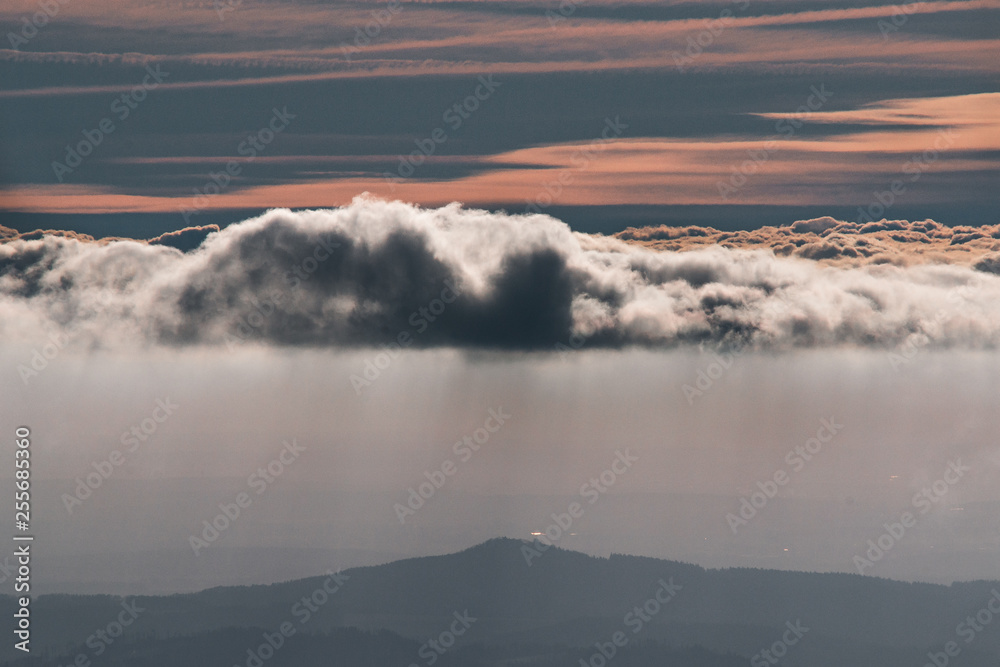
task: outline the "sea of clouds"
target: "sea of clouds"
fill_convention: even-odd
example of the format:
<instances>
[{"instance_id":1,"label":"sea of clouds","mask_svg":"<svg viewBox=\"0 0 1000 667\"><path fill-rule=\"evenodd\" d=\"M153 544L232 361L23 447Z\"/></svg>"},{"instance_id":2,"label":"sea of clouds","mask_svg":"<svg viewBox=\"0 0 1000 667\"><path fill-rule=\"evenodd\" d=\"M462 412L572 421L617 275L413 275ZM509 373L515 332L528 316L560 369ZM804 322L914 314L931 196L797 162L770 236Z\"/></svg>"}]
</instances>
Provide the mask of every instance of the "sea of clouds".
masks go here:
<instances>
[{"instance_id":1,"label":"sea of clouds","mask_svg":"<svg viewBox=\"0 0 1000 667\"><path fill-rule=\"evenodd\" d=\"M649 248L617 238L574 233L567 224L546 215L519 215L464 209L456 203L436 210L362 197L339 209L298 211L277 209L221 230L191 229L150 243L125 240L95 243L66 235L35 235L0 244L0 338L27 342L55 334L73 346L111 349L133 346L229 345L248 342L284 346L367 346L391 343L408 331L416 347L546 350L571 339L595 347L663 347L706 343L772 349L831 346L891 347L918 333L932 346L989 349L1000 343L1000 279L986 262L971 266L954 263L835 265L761 249L702 247L680 252Z\"/></svg>"}]
</instances>

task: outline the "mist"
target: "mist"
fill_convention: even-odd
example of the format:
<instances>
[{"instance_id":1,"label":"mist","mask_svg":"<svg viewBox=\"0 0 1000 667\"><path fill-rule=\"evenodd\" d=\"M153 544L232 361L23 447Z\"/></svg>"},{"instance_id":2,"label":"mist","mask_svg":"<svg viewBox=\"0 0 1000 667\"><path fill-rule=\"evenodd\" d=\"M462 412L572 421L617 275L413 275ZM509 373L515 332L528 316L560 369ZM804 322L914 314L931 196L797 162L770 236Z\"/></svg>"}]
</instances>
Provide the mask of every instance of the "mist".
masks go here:
<instances>
[{"instance_id":1,"label":"mist","mask_svg":"<svg viewBox=\"0 0 1000 667\"><path fill-rule=\"evenodd\" d=\"M857 571L852 559L907 510L918 516L917 525L865 575L939 581L997 577L1000 448L995 439L1000 419L992 408L1000 361L986 353L926 349L802 351L778 354L586 349L541 353L403 350L391 358L382 348L289 350L257 345L230 352L218 347L89 353L64 352L0 409L0 417L26 423L34 434L38 529L47 539L38 566L61 570L44 579L62 590L86 590L105 578L118 590L164 591L230 583L286 580L337 565L371 564L394 557L449 552L498 535L534 539L576 500L585 509L555 545L596 554L633 553L719 566L750 566L827 571ZM242 491L253 501L214 540L197 549L190 542ZM743 526L727 518L781 469L788 478ZM913 496L938 481L955 460L969 470L922 514ZM821 449L795 462L825 422L836 427ZM29 350L7 346L3 365L12 369ZM113 470L78 504L78 485ZM280 457L280 475L248 479ZM293 441L301 452L281 456ZM111 571L128 554L128 568ZM107 462L117 449L120 464ZM635 463L614 463L623 454Z\"/></svg>"}]
</instances>

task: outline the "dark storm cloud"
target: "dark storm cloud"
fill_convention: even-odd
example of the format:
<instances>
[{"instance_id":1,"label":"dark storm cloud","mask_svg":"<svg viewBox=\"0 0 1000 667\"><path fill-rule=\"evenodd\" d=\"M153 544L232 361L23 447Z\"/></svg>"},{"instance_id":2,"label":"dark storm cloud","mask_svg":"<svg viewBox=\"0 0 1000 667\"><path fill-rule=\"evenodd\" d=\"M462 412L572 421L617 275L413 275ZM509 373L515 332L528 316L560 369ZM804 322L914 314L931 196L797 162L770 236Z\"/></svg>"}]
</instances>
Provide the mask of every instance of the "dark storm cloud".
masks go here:
<instances>
[{"instance_id":1,"label":"dark storm cloud","mask_svg":"<svg viewBox=\"0 0 1000 667\"><path fill-rule=\"evenodd\" d=\"M709 247L682 252L657 251L612 238L573 233L564 223L544 215L515 216L450 206L436 210L360 198L343 209L293 212L279 209L220 231L184 230L178 238L208 234L197 250L185 253L171 247L123 241L96 243L61 237L9 241L0 247L0 326L6 339L28 338L53 327L70 327L76 340L93 346L225 344L243 340L276 345L358 346L390 343L406 333L417 347L549 349L577 335L593 346L671 346L687 342L746 343L762 348L847 345L890 346L919 331L941 346L994 347L1000 340L1000 279L983 267L882 262L852 268L779 255L772 251ZM799 231L771 231L807 256L828 257L847 250L829 231L852 225L831 220L797 222ZM933 235L940 230L934 222L915 223Z\"/></svg>"}]
</instances>

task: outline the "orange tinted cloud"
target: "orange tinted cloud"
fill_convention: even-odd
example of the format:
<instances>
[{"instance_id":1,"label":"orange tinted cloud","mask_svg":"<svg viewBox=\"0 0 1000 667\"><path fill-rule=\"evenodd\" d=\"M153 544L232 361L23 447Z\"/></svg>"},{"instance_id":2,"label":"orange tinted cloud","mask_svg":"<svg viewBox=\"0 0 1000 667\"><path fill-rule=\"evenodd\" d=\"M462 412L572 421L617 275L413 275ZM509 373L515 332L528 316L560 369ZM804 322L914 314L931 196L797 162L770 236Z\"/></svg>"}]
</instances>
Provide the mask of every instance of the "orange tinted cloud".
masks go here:
<instances>
[{"instance_id":1,"label":"orange tinted cloud","mask_svg":"<svg viewBox=\"0 0 1000 667\"><path fill-rule=\"evenodd\" d=\"M257 5L247 0L224 21L218 21L210 4L157 7L127 2L116 13L69 3L60 15L61 20L80 20L102 28L147 29L158 24L166 34L184 35L191 48L181 55L171 48L131 54L0 51L0 59L49 63L58 62L104 66L110 63L158 62L168 69L196 69L197 77L164 82L164 90L304 82L379 76L414 76L439 74L576 72L630 69L674 70L674 55L684 53L691 38L705 31L707 19L619 20L571 18L551 26L543 11L526 14L460 11L443 5L414 7L406 5L380 28L375 38L346 54L344 47L355 39L355 30L372 22L371 11L337 5L297 5L292 12L284 6ZM890 20L899 9L885 6L739 16L739 11L719 25L711 43L688 65L693 69L739 68L796 65L915 68L993 71L1000 40L958 38L903 31L883 41L876 22ZM0 91L0 97L122 92L131 85L38 85ZM907 16L945 14L1000 9L996 0L908 3ZM294 49L260 37L270 35L297 41ZM336 37L318 26L330 26Z\"/></svg>"},{"instance_id":2,"label":"orange tinted cloud","mask_svg":"<svg viewBox=\"0 0 1000 667\"><path fill-rule=\"evenodd\" d=\"M769 250L780 256L791 256L815 260L827 264L851 265L880 264L910 265L932 263L964 264L992 272L1000 271L996 252L1000 250L1000 224L977 227L965 226L949 227L933 221L880 220L863 223L840 221L829 216L781 226L766 226L753 230L725 232L709 227L654 227L630 228L614 235L625 242L665 251L689 251L715 246L745 250Z\"/></svg>"},{"instance_id":3,"label":"orange tinted cloud","mask_svg":"<svg viewBox=\"0 0 1000 667\"><path fill-rule=\"evenodd\" d=\"M873 191L898 178L906 183L908 203L925 203L950 198L945 179L998 171L996 160L980 152L1000 149L1000 93L944 98L893 100L856 110L829 112L759 114L775 121L775 132L763 139L757 137L685 140L635 137L530 147L478 159L478 163L495 168L455 179L422 179L419 164L410 178L352 177L234 188L196 202L189 196L145 196L119 192L107 187L40 185L7 187L3 207L9 210L63 212L156 211L286 207L321 207L345 205L361 191L431 206L458 200L473 205L507 202L546 205L775 203L789 205L867 203ZM797 118L828 124L871 124L870 130L827 136L800 136L791 122ZM294 166L295 156L277 158Z\"/></svg>"}]
</instances>

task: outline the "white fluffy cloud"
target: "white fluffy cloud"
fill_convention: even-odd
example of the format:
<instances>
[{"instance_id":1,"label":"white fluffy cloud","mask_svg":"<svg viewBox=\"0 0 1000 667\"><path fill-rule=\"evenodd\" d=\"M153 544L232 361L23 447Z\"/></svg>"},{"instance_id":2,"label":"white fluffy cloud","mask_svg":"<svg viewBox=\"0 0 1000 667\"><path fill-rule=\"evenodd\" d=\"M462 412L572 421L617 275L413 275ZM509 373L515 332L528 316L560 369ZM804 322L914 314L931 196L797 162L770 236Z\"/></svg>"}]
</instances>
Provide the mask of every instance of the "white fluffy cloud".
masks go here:
<instances>
[{"instance_id":1,"label":"white fluffy cloud","mask_svg":"<svg viewBox=\"0 0 1000 667\"><path fill-rule=\"evenodd\" d=\"M819 346L892 346L919 332L939 346L982 348L1000 343L1000 278L991 272L949 264L832 266L800 258L776 256L771 250L741 250L713 247L680 252L657 251L610 238L575 234L562 222L546 216L513 216L451 206L430 210L395 202L360 199L342 209L293 212L280 209L211 234L199 248L186 254L169 247L126 241L99 244L58 237L14 241L0 246L0 337L29 342L48 331L68 333L74 345L113 348L134 345L222 345L244 340L276 345L352 346L385 344L406 333L417 347L544 349L584 337L588 346L670 346L687 343L749 344L762 349Z\"/></svg>"}]
</instances>

